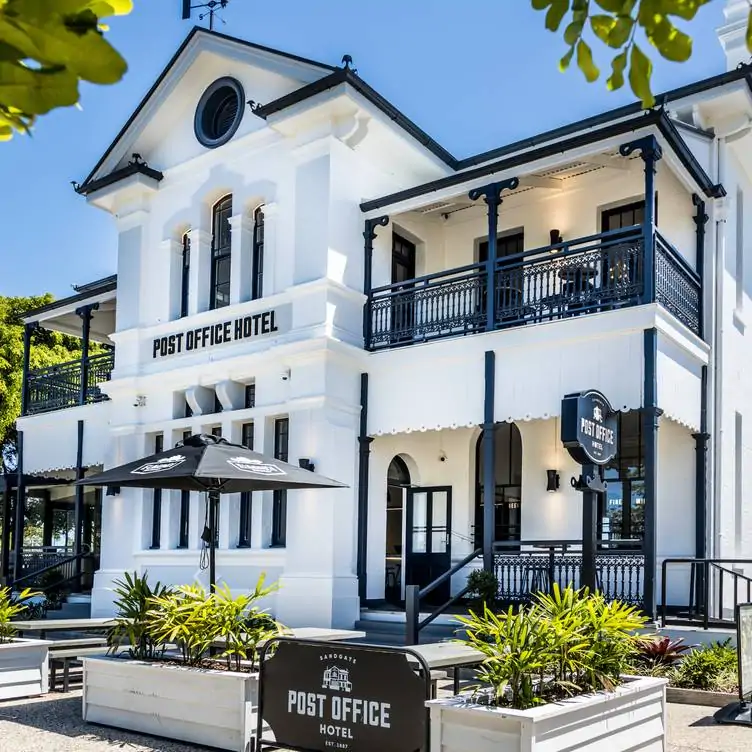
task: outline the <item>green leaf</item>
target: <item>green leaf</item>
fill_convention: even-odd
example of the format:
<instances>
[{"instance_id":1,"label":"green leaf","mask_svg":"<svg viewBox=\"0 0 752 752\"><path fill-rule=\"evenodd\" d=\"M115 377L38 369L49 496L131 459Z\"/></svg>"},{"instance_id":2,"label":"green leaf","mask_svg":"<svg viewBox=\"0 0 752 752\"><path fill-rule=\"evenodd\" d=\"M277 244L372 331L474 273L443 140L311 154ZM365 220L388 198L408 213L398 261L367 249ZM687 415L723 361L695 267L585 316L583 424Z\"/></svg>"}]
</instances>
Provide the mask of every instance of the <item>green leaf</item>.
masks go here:
<instances>
[{"instance_id":1,"label":"green leaf","mask_svg":"<svg viewBox=\"0 0 752 752\"><path fill-rule=\"evenodd\" d=\"M706 4L710 0L662 0L662 12L668 15L674 15L688 21L694 19L697 12L702 6Z\"/></svg>"},{"instance_id":2,"label":"green leaf","mask_svg":"<svg viewBox=\"0 0 752 752\"><path fill-rule=\"evenodd\" d=\"M570 6L569 0L552 0L551 4L545 18L545 25L547 29L553 32L557 32L564 17L569 10Z\"/></svg>"},{"instance_id":3,"label":"green leaf","mask_svg":"<svg viewBox=\"0 0 752 752\"><path fill-rule=\"evenodd\" d=\"M634 27L634 20L629 16L619 16L613 28L609 37L608 45L617 49L623 47L627 42L631 34Z\"/></svg>"},{"instance_id":4,"label":"green leaf","mask_svg":"<svg viewBox=\"0 0 752 752\"><path fill-rule=\"evenodd\" d=\"M573 45L564 56L560 59L559 64L559 71L563 72L568 69L575 50L575 46Z\"/></svg>"},{"instance_id":5,"label":"green leaf","mask_svg":"<svg viewBox=\"0 0 752 752\"><path fill-rule=\"evenodd\" d=\"M636 0L596 0L597 5L608 12L614 14L629 14L634 6Z\"/></svg>"},{"instance_id":6,"label":"green leaf","mask_svg":"<svg viewBox=\"0 0 752 752\"><path fill-rule=\"evenodd\" d=\"M628 51L625 50L612 60L612 74L607 80L607 87L609 91L617 90L623 87L624 83L624 74L628 61Z\"/></svg>"},{"instance_id":7,"label":"green leaf","mask_svg":"<svg viewBox=\"0 0 752 752\"><path fill-rule=\"evenodd\" d=\"M545 9L552 4L553 0L531 0L531 3L534 10L540 11Z\"/></svg>"},{"instance_id":8,"label":"green leaf","mask_svg":"<svg viewBox=\"0 0 752 752\"><path fill-rule=\"evenodd\" d=\"M31 115L39 115L44 114L57 107L74 105L78 100L78 81L76 76L64 69L51 69L33 70L19 63L0 61L0 102L8 103L24 113Z\"/></svg>"},{"instance_id":9,"label":"green leaf","mask_svg":"<svg viewBox=\"0 0 752 752\"><path fill-rule=\"evenodd\" d=\"M746 42L748 51L752 52L752 8L748 17L746 33Z\"/></svg>"},{"instance_id":10,"label":"green leaf","mask_svg":"<svg viewBox=\"0 0 752 752\"><path fill-rule=\"evenodd\" d=\"M577 62L578 66L585 76L586 80L591 83L598 79L600 72L593 60L591 49L585 41L581 39L577 45Z\"/></svg>"},{"instance_id":11,"label":"green leaf","mask_svg":"<svg viewBox=\"0 0 752 752\"><path fill-rule=\"evenodd\" d=\"M590 24L593 31L598 38L605 44L609 44L610 35L616 24L616 20L612 16L604 15L595 15L590 18Z\"/></svg>"},{"instance_id":12,"label":"green leaf","mask_svg":"<svg viewBox=\"0 0 752 752\"><path fill-rule=\"evenodd\" d=\"M649 40L665 58L677 62L684 62L691 56L692 48L692 41L690 37L676 28L665 16L654 17L654 25L646 32Z\"/></svg>"},{"instance_id":13,"label":"green leaf","mask_svg":"<svg viewBox=\"0 0 752 752\"><path fill-rule=\"evenodd\" d=\"M584 28L584 23L579 21L572 21L565 30L564 35L564 41L569 45L575 45L581 36Z\"/></svg>"},{"instance_id":14,"label":"green leaf","mask_svg":"<svg viewBox=\"0 0 752 752\"><path fill-rule=\"evenodd\" d=\"M644 108L648 108L653 106L655 102L650 86L650 81L652 73L652 63L648 57L644 54L637 44L632 45L629 72L629 78L630 86L633 92L641 101Z\"/></svg>"}]
</instances>

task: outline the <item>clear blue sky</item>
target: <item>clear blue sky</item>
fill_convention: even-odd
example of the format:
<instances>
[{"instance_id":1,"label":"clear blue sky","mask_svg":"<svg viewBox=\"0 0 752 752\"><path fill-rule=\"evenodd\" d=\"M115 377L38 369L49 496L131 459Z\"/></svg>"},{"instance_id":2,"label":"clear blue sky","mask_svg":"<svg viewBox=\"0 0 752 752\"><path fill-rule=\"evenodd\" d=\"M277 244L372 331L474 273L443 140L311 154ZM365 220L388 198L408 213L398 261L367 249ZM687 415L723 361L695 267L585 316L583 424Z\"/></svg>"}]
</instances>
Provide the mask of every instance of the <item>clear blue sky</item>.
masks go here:
<instances>
[{"instance_id":1,"label":"clear blue sky","mask_svg":"<svg viewBox=\"0 0 752 752\"><path fill-rule=\"evenodd\" d=\"M277 2L232 0L217 30L338 66L344 53L351 54L361 76L457 157L466 156L633 101L629 92L607 93L604 81L588 85L576 69L560 75L556 63L565 50L561 40L543 28L543 14L531 10L529 0L478 0L459 4L456 0L284 0ZM0 144L0 173L3 189L0 201L0 295L31 295L50 291L59 298L71 293L71 287L115 272L116 238L113 219L75 194L69 181L84 179L193 25L180 20L180 0L135 0L135 11L128 17L111 19L109 37L131 65L124 81L112 87L82 86L81 109L59 110L41 119L32 138L16 136L10 144ZM682 65L657 63L654 91L669 89L725 70L723 56L714 30L722 21L723 0L713 0L689 27L696 41L692 61Z\"/></svg>"}]
</instances>

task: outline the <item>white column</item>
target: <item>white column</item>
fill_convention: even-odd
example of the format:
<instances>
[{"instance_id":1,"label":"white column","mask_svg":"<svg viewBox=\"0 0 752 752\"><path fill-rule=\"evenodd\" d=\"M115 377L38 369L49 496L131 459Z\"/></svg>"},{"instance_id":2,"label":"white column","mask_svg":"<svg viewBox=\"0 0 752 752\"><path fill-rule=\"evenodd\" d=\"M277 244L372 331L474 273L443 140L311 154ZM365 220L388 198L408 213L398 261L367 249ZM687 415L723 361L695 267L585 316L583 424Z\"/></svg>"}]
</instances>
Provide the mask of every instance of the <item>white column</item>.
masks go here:
<instances>
[{"instance_id":1,"label":"white column","mask_svg":"<svg viewBox=\"0 0 752 752\"><path fill-rule=\"evenodd\" d=\"M180 315L182 288L182 244L175 239L164 239L160 245L160 258L165 259L169 269L169 294L165 302L165 320L176 320Z\"/></svg>"},{"instance_id":2,"label":"white column","mask_svg":"<svg viewBox=\"0 0 752 752\"><path fill-rule=\"evenodd\" d=\"M280 243L279 218L280 211L278 202L270 202L263 205L264 227L263 274L263 285L262 296L266 297L281 291L292 285L292 265L289 257L284 257L279 247Z\"/></svg>"},{"instance_id":3,"label":"white column","mask_svg":"<svg viewBox=\"0 0 752 752\"><path fill-rule=\"evenodd\" d=\"M296 411L290 414L290 444L289 461L295 465L301 457L312 458L317 472L347 484L347 488L288 491L286 566L277 597L276 616L283 623L290 626L309 626L351 628L360 615L356 572L356 508L358 447L357 443L358 421L353 413L330 408Z\"/></svg>"},{"instance_id":4,"label":"white column","mask_svg":"<svg viewBox=\"0 0 752 752\"><path fill-rule=\"evenodd\" d=\"M210 233L198 228L191 230L189 234L191 243L190 255L188 314L191 315L208 310L210 295L211 273L211 245L212 237Z\"/></svg>"},{"instance_id":5,"label":"white column","mask_svg":"<svg viewBox=\"0 0 752 752\"><path fill-rule=\"evenodd\" d=\"M268 548L271 542L273 492L254 492L253 497L251 544L251 548ZM272 420L261 417L254 421L254 446L257 451L271 456L273 452L273 439Z\"/></svg>"},{"instance_id":6,"label":"white column","mask_svg":"<svg viewBox=\"0 0 752 752\"><path fill-rule=\"evenodd\" d=\"M229 219L231 230L231 269L230 292L230 304L232 305L250 300L251 296L252 270L252 249L253 221L244 214L236 214Z\"/></svg>"}]
</instances>

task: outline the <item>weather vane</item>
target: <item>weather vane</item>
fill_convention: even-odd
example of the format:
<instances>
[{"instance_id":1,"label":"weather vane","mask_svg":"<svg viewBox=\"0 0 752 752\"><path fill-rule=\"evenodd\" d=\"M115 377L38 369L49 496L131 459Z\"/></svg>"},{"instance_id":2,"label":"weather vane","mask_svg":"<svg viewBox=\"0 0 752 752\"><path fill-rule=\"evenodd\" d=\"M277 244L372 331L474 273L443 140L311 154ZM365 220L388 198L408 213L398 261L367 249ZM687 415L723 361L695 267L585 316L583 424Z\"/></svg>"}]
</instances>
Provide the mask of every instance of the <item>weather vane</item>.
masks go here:
<instances>
[{"instance_id":1,"label":"weather vane","mask_svg":"<svg viewBox=\"0 0 752 752\"><path fill-rule=\"evenodd\" d=\"M218 11L225 8L228 4L230 0L208 0L207 2L195 5L191 5L191 0L182 0L182 19L187 21L191 16L191 11L195 9L208 9L198 15L199 21L203 21L205 17L209 16L209 29L213 31L214 25L215 14L224 23Z\"/></svg>"}]
</instances>

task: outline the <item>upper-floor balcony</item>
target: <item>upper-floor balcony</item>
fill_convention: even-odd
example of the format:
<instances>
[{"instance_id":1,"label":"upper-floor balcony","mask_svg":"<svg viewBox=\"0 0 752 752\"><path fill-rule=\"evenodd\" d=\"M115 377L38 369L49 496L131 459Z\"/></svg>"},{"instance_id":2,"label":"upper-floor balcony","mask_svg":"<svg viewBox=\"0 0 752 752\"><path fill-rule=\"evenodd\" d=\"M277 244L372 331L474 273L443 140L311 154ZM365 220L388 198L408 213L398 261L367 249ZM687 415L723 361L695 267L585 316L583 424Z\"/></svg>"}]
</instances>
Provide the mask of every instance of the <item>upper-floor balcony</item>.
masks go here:
<instances>
[{"instance_id":1,"label":"upper-floor balcony","mask_svg":"<svg viewBox=\"0 0 752 752\"><path fill-rule=\"evenodd\" d=\"M43 368L30 370L26 382L26 408L25 413L29 415L104 401L108 398L102 391L100 384L110 379L114 364L114 348L88 357Z\"/></svg>"},{"instance_id":2,"label":"upper-floor balcony","mask_svg":"<svg viewBox=\"0 0 752 752\"><path fill-rule=\"evenodd\" d=\"M695 337L703 337L703 278L706 201L724 192L712 182L694 153L665 114L648 114L633 123L628 121L507 157L469 171L361 204L366 216L364 342L366 349L377 351L445 338L533 325L657 303ZM710 141L697 135L692 146L702 157Z\"/></svg>"},{"instance_id":3,"label":"upper-floor balcony","mask_svg":"<svg viewBox=\"0 0 752 752\"><path fill-rule=\"evenodd\" d=\"M22 410L24 417L108 400L100 385L110 379L114 366L115 352L110 337L115 327L115 297L116 281L113 276L76 289L76 294L27 313L25 318ZM73 360L39 368L31 368L31 353L39 330L53 331L78 337L81 341L81 356ZM95 351L93 343L99 346Z\"/></svg>"},{"instance_id":4,"label":"upper-floor balcony","mask_svg":"<svg viewBox=\"0 0 752 752\"><path fill-rule=\"evenodd\" d=\"M700 276L658 230L637 225L627 229L612 230L497 258L493 264L483 261L374 288L369 296L366 309L366 346L372 350L401 346L450 336L463 335L556 320L598 312L613 310L655 301L661 304L694 334L700 335L702 294Z\"/></svg>"}]
</instances>

